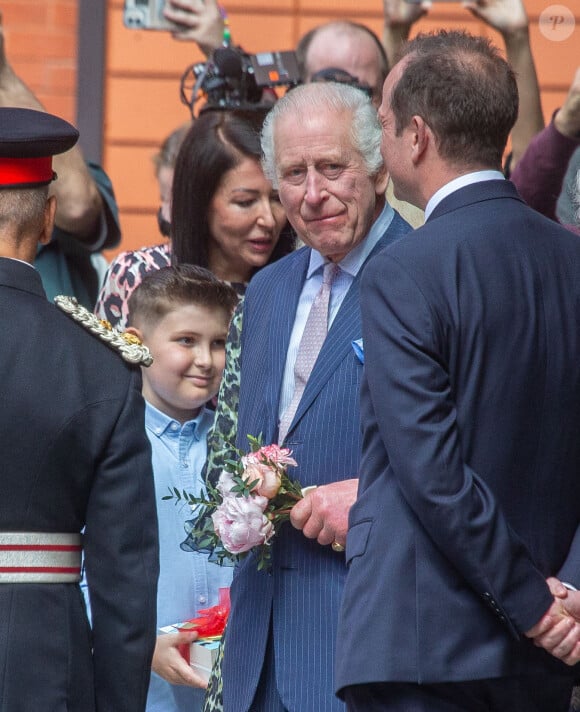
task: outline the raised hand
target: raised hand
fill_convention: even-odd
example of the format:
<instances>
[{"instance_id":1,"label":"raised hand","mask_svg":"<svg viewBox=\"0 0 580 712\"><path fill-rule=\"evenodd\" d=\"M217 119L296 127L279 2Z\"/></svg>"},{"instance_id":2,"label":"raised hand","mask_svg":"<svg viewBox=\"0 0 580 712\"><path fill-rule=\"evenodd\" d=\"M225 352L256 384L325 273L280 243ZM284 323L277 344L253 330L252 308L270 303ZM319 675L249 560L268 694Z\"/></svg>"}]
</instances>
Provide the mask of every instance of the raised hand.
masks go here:
<instances>
[{"instance_id":1,"label":"raised hand","mask_svg":"<svg viewBox=\"0 0 580 712\"><path fill-rule=\"evenodd\" d=\"M383 43L390 65L393 66L396 60L398 52L403 42L408 39L411 28L414 23L427 13L431 5L430 0L422 0L418 2L409 2L406 0L383 0L383 13L384 17L383 36Z\"/></svg>"},{"instance_id":2,"label":"raised hand","mask_svg":"<svg viewBox=\"0 0 580 712\"><path fill-rule=\"evenodd\" d=\"M410 2L407 0L383 0L384 23L390 26L404 26L409 28L421 17L427 13L431 3L429 0L424 0L420 2Z\"/></svg>"},{"instance_id":3,"label":"raised hand","mask_svg":"<svg viewBox=\"0 0 580 712\"><path fill-rule=\"evenodd\" d=\"M554 121L557 130L564 135L570 138L580 139L580 66L576 72L565 101L563 105L556 114Z\"/></svg>"},{"instance_id":4,"label":"raised hand","mask_svg":"<svg viewBox=\"0 0 580 712\"><path fill-rule=\"evenodd\" d=\"M215 48L222 47L224 31L224 19L216 0L168 0L163 13L166 19L184 26L183 30L177 30L172 33L173 38L180 41L192 41L197 43L203 53L208 57Z\"/></svg>"},{"instance_id":5,"label":"raised hand","mask_svg":"<svg viewBox=\"0 0 580 712\"><path fill-rule=\"evenodd\" d=\"M496 30L503 34L509 33L528 28L529 23L525 8L522 0L466 0L462 5L474 15Z\"/></svg>"}]
</instances>

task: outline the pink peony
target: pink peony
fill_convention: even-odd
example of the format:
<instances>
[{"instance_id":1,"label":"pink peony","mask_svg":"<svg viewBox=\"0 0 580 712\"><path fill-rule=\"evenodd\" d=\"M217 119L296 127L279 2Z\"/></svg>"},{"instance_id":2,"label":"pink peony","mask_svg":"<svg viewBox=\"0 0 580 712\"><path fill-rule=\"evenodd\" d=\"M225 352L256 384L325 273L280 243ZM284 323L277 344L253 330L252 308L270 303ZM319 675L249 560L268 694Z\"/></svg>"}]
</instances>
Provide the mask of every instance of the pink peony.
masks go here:
<instances>
[{"instance_id":1,"label":"pink peony","mask_svg":"<svg viewBox=\"0 0 580 712\"><path fill-rule=\"evenodd\" d=\"M257 495L248 498L229 494L224 496L223 502L216 509L212 517L214 529L221 540L226 550L233 554L238 554L249 550L256 546L264 544L273 536L274 532L273 524L263 513L268 504L267 498Z\"/></svg>"},{"instance_id":2,"label":"pink peony","mask_svg":"<svg viewBox=\"0 0 580 712\"><path fill-rule=\"evenodd\" d=\"M217 483L217 489L223 497L226 497L230 492L235 483L234 484L233 476L231 473L225 470L222 470Z\"/></svg>"}]
</instances>

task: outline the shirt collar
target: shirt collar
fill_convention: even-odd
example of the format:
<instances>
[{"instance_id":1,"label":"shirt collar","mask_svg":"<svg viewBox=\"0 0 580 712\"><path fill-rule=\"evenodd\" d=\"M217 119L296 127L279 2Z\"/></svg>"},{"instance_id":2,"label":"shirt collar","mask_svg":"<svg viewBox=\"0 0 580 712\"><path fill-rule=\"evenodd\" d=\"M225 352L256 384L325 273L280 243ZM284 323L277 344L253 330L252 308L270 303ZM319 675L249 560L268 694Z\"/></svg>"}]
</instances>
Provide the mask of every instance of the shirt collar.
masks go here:
<instances>
[{"instance_id":1,"label":"shirt collar","mask_svg":"<svg viewBox=\"0 0 580 712\"><path fill-rule=\"evenodd\" d=\"M206 408L202 408L197 417L183 424L162 412L146 401L145 418L145 423L147 428L159 437L163 436L166 432L179 433L188 426L192 426L192 435L199 440L198 430L205 419L213 420L213 413Z\"/></svg>"},{"instance_id":2,"label":"shirt collar","mask_svg":"<svg viewBox=\"0 0 580 712\"><path fill-rule=\"evenodd\" d=\"M338 263L342 271L346 272L354 278L360 270L368 257L388 228L394 216L394 209L386 202L384 207L380 214L371 227L367 236ZM327 261L323 255L312 248L307 273L307 280L322 267Z\"/></svg>"},{"instance_id":3,"label":"shirt collar","mask_svg":"<svg viewBox=\"0 0 580 712\"><path fill-rule=\"evenodd\" d=\"M36 271L38 271L34 265L24 260L14 257L5 256L4 258L12 261L17 262L31 268Z\"/></svg>"},{"instance_id":4,"label":"shirt collar","mask_svg":"<svg viewBox=\"0 0 580 712\"><path fill-rule=\"evenodd\" d=\"M500 171L494 170L483 170L465 174L454 179L443 186L432 195L425 208L425 220L427 220L439 203L450 194L466 186L480 182L492 180L502 180L506 178Z\"/></svg>"}]
</instances>

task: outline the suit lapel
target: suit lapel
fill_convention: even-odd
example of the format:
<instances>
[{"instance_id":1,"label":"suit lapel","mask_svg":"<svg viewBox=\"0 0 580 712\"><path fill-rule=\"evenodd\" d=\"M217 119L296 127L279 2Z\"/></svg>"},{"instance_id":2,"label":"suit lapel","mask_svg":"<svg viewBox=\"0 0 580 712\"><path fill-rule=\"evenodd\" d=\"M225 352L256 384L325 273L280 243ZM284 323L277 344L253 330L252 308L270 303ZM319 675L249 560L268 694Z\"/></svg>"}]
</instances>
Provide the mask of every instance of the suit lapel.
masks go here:
<instances>
[{"instance_id":1,"label":"suit lapel","mask_svg":"<svg viewBox=\"0 0 580 712\"><path fill-rule=\"evenodd\" d=\"M279 288L275 290L272 307L270 311L271 317L265 336L265 353L268 360L263 370L264 404L264 426L269 432L263 433L266 442L272 442L278 418L280 391L286 360L288 348L299 299L306 275L310 253L310 249L303 249L295 254L295 258L288 271L283 276L279 276ZM267 349L266 344L272 347Z\"/></svg>"},{"instance_id":2,"label":"suit lapel","mask_svg":"<svg viewBox=\"0 0 580 712\"><path fill-rule=\"evenodd\" d=\"M322 347L307 384L288 433L290 433L311 405L325 385L344 359L350 353L355 359L352 341L360 338L361 332L360 300L359 296L360 288L360 279L364 266L373 255L385 247L392 241L388 231L379 241L355 277L338 311Z\"/></svg>"}]
</instances>

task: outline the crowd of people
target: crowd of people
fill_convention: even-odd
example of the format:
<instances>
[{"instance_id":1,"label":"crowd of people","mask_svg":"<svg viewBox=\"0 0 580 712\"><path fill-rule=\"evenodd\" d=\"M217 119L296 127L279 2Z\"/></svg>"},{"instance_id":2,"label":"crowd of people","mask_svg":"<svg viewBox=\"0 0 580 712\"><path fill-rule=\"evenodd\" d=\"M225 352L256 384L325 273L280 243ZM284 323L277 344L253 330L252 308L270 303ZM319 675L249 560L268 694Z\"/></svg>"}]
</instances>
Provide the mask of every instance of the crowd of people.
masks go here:
<instances>
[{"instance_id":1,"label":"crowd of people","mask_svg":"<svg viewBox=\"0 0 580 712\"><path fill-rule=\"evenodd\" d=\"M357 22L339 20L320 25L302 37L296 49L302 82L274 102L206 107L166 138L153 162L161 196L158 244L119 254L104 270L99 252L121 241L114 193L102 168L84 162L73 126L47 113L9 65L0 31L0 312L5 328L2 434L6 469L0 547L0 711L25 712L35 709L142 712L564 712L576 709L580 636L580 442L580 382L576 377L580 291L580 68L563 103L545 127L523 0L473 0L464 7L501 35L505 57L488 39L443 29L408 40L414 24L429 11L429 3L384 0L383 38ZM232 566L218 566L189 533L196 523L187 504L163 501L167 492L200 494L219 486L223 469L256 439L291 450L304 495L271 543L271 565L259 570L253 552ZM230 587L231 613L208 684L181 654L198 634L158 631L216 604L222 588ZM216 1L169 0L164 14L181 26L174 39L196 42L209 57L224 42L223 18Z\"/></svg>"}]
</instances>

